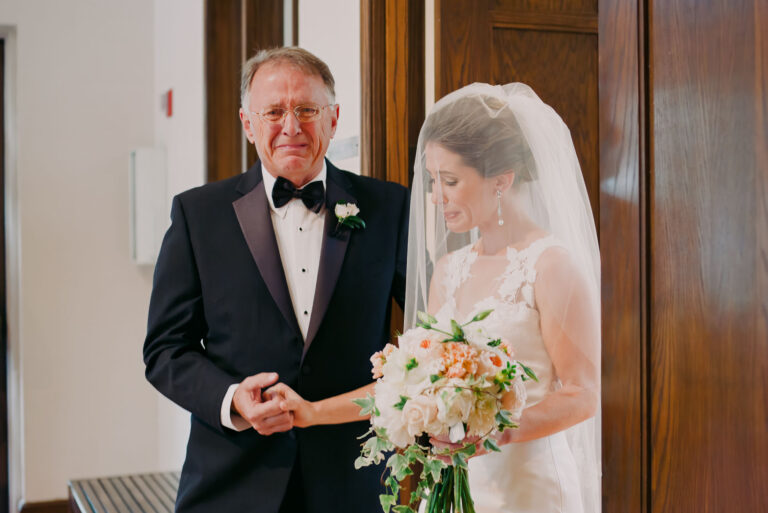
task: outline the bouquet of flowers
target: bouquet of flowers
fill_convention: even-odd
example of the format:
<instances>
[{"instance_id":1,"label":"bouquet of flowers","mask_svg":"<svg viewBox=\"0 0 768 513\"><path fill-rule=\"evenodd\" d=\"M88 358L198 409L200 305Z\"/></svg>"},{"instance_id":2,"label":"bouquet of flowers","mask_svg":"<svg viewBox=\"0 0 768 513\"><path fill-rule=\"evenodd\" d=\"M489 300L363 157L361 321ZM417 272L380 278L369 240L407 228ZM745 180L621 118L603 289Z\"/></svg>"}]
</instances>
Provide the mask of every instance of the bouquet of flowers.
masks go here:
<instances>
[{"instance_id":1,"label":"bouquet of flowers","mask_svg":"<svg viewBox=\"0 0 768 513\"><path fill-rule=\"evenodd\" d=\"M491 309L479 313L463 325L451 319L450 326L439 326L437 319L420 311L417 326L400 335L397 346L390 344L372 356L375 396L354 401L361 407L361 415L371 415L371 428L365 436L372 434L363 444L361 454L355 463L356 468L381 463L389 451L395 451L386 461L389 475L385 481L389 493L379 496L384 513L414 513L421 499L427 499L426 513L475 512L467 477L467 458L475 454L480 443L486 451L500 451L492 435L505 429L516 427L526 400L524 380L537 378L532 370L513 358L512 348L504 341L487 333L478 325L471 325L491 315ZM399 504L400 481L412 473L416 463L422 466L418 486L406 504ZM419 443L418 438L423 434L447 437L459 448L437 451ZM510 409L503 408L502 399L506 394L506 404L512 404Z\"/></svg>"}]
</instances>

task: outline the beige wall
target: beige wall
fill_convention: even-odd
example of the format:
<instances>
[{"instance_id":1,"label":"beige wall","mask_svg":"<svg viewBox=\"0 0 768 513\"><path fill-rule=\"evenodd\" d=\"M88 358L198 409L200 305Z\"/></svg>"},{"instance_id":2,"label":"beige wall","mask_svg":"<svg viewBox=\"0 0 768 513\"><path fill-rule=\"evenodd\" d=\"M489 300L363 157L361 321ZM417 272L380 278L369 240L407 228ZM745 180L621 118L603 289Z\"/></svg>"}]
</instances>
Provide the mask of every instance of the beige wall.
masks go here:
<instances>
[{"instance_id":1,"label":"beige wall","mask_svg":"<svg viewBox=\"0 0 768 513\"><path fill-rule=\"evenodd\" d=\"M144 381L141 357L152 269L134 266L129 257L128 154L134 147L166 145L169 163L168 188L173 193L203 182L202 1L160 0L107 1L87 0L3 0L0 4L0 32L9 38L10 115L13 122L7 135L11 165L7 170L9 210L9 312L11 355L11 410L12 500L34 502L66 497L66 480L72 478L173 468L180 466L186 434L186 415L162 398ZM174 87L177 115L168 121L159 117L159 91Z\"/></svg>"},{"instance_id":2,"label":"beige wall","mask_svg":"<svg viewBox=\"0 0 768 513\"><path fill-rule=\"evenodd\" d=\"M336 83L336 100L340 107L339 121L336 133L329 148L329 157L337 166L360 174L359 150L355 156L341 159L333 157L336 144L347 144L355 138L359 143L360 131L360 99L360 0L305 0L298 2L298 41L300 46L314 53L326 62L334 76Z\"/></svg>"},{"instance_id":3,"label":"beige wall","mask_svg":"<svg viewBox=\"0 0 768 513\"><path fill-rule=\"evenodd\" d=\"M156 99L169 88L173 90L174 115L169 119L160 109L155 109L155 140L157 146L165 148L168 168L168 213L172 196L192 187L202 184L205 180L205 131L204 50L204 11L203 0L155 0L155 78ZM157 393L157 468L164 470L180 469L183 462L189 429L189 414Z\"/></svg>"}]
</instances>

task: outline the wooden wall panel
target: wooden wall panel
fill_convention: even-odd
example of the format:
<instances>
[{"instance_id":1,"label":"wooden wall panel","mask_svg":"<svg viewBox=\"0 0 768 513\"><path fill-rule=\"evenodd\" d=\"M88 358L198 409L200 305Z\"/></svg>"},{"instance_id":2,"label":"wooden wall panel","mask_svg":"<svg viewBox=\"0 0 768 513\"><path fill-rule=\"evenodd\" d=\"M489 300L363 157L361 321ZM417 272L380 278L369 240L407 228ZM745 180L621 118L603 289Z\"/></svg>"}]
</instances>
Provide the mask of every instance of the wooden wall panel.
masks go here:
<instances>
[{"instance_id":1,"label":"wooden wall panel","mask_svg":"<svg viewBox=\"0 0 768 513\"><path fill-rule=\"evenodd\" d=\"M244 3L245 30L244 35L244 49L243 62L256 54L259 50L283 46L284 39L283 28L283 2L276 2L272 0L249 0ZM245 170L249 168L258 158L255 146L247 142L247 138L242 140L246 148ZM240 83L239 85L240 74L238 71L238 99ZM297 20L298 9L294 9L294 13Z\"/></svg>"},{"instance_id":2,"label":"wooden wall panel","mask_svg":"<svg viewBox=\"0 0 768 513\"><path fill-rule=\"evenodd\" d=\"M466 2L455 0L435 0L435 99L437 100L456 89L474 82L489 82L491 60L487 57L491 53L489 0L478 0L474 2Z\"/></svg>"},{"instance_id":3,"label":"wooden wall panel","mask_svg":"<svg viewBox=\"0 0 768 513\"><path fill-rule=\"evenodd\" d=\"M386 100L385 119L387 146L387 179L408 185L408 169L409 165L408 144L409 126L408 83L410 78L408 74L409 36L409 17L408 0L387 0L385 4L386 66L385 96Z\"/></svg>"},{"instance_id":4,"label":"wooden wall panel","mask_svg":"<svg viewBox=\"0 0 768 513\"><path fill-rule=\"evenodd\" d=\"M385 3L381 0L360 0L361 22L361 141L360 145L361 163L361 174L382 179L386 179L386 139L387 135L385 119L386 105L386 62Z\"/></svg>"},{"instance_id":5,"label":"wooden wall panel","mask_svg":"<svg viewBox=\"0 0 768 513\"><path fill-rule=\"evenodd\" d=\"M602 266L602 337L603 513L639 513L647 511L647 385L646 381L647 341L645 291L647 286L646 267L645 212L647 164L645 150L646 104L642 53L642 0L601 0L599 18L599 116L600 234Z\"/></svg>"},{"instance_id":6,"label":"wooden wall panel","mask_svg":"<svg viewBox=\"0 0 768 513\"><path fill-rule=\"evenodd\" d=\"M362 87L361 168L362 174L408 186L419 132L424 118L424 5L420 2L409 2L405 0L361 0L361 83Z\"/></svg>"},{"instance_id":7,"label":"wooden wall panel","mask_svg":"<svg viewBox=\"0 0 768 513\"><path fill-rule=\"evenodd\" d=\"M205 4L206 13L205 24L206 38L205 42L206 98L206 138L207 172L208 181L216 181L242 171L242 129L238 117L239 101L239 77L242 60L241 23L241 0L207 0Z\"/></svg>"},{"instance_id":8,"label":"wooden wall panel","mask_svg":"<svg viewBox=\"0 0 768 513\"><path fill-rule=\"evenodd\" d=\"M768 342L765 337L768 268L765 264L765 221L765 185L768 162L765 158L765 94L764 29L768 24L764 3L672 0L652 3L649 45L652 58L652 99L653 175L651 213L651 479L653 512L764 511L768 502L768 405L766 401Z\"/></svg>"},{"instance_id":9,"label":"wooden wall panel","mask_svg":"<svg viewBox=\"0 0 768 513\"><path fill-rule=\"evenodd\" d=\"M570 129L587 187L596 222L599 226L598 125L598 101L597 34L494 28L492 34L490 82L494 83L523 82L532 87L542 100L553 107L561 116Z\"/></svg>"},{"instance_id":10,"label":"wooden wall panel","mask_svg":"<svg viewBox=\"0 0 768 513\"><path fill-rule=\"evenodd\" d=\"M257 158L254 146L246 143L238 115L240 104L240 76L243 63L260 49L283 46L283 3L269 0L207 0L205 4L205 25L206 113L207 173L208 181L214 181L237 175L249 167Z\"/></svg>"},{"instance_id":11,"label":"wooden wall panel","mask_svg":"<svg viewBox=\"0 0 768 513\"><path fill-rule=\"evenodd\" d=\"M598 0L494 0L490 8L495 9L511 11L562 14L585 13L596 15L598 14Z\"/></svg>"}]
</instances>

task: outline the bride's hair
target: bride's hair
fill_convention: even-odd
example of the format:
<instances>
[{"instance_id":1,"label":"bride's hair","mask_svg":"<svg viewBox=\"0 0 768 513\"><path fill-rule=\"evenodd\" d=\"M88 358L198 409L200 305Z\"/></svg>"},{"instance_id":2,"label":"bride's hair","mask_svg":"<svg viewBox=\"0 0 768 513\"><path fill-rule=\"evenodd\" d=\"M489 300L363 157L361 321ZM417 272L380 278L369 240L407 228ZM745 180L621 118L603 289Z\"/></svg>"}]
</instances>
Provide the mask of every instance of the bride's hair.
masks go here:
<instances>
[{"instance_id":1,"label":"bride's hair","mask_svg":"<svg viewBox=\"0 0 768 513\"><path fill-rule=\"evenodd\" d=\"M467 166L474 168L484 178L514 172L516 184L534 179L536 175L535 163L528 143L513 113L506 102L492 96L475 95L460 98L453 102L432 111L424 122L421 138L424 145L429 142L437 143L446 149L459 155Z\"/></svg>"}]
</instances>

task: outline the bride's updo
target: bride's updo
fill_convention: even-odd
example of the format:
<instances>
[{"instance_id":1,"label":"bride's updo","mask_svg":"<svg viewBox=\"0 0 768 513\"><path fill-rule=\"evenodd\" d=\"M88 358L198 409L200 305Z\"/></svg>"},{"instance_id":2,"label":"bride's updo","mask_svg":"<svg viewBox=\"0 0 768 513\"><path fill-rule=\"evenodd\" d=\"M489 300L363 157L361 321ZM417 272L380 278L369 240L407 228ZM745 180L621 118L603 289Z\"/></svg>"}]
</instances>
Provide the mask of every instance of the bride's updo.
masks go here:
<instances>
[{"instance_id":1,"label":"bride's updo","mask_svg":"<svg viewBox=\"0 0 768 513\"><path fill-rule=\"evenodd\" d=\"M475 169L482 176L486 178L511 172L515 172L515 185L534 179L536 175L534 159L527 141L514 115L506 102L496 97L480 94L479 95L463 96L430 112L423 125L421 136L422 147L432 141L461 156L466 165Z\"/></svg>"}]
</instances>

